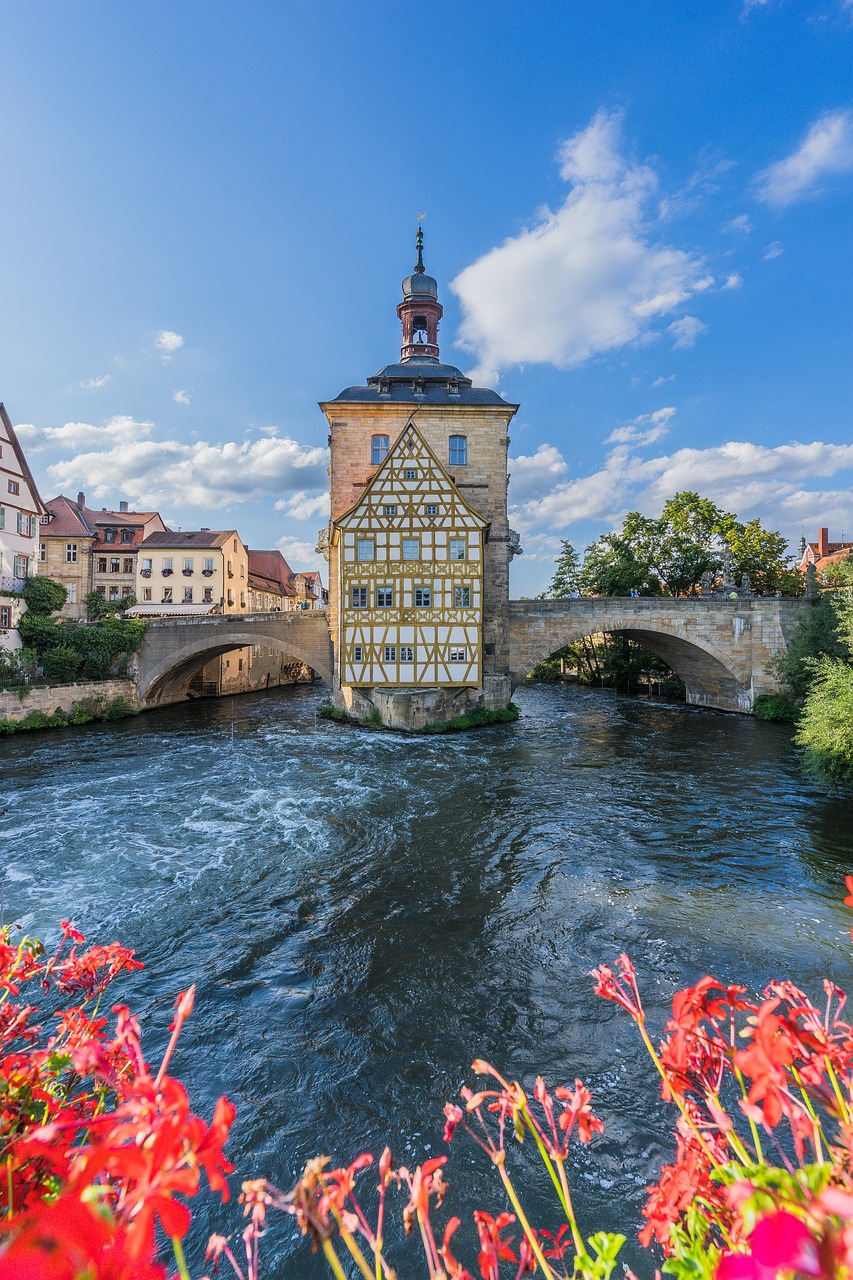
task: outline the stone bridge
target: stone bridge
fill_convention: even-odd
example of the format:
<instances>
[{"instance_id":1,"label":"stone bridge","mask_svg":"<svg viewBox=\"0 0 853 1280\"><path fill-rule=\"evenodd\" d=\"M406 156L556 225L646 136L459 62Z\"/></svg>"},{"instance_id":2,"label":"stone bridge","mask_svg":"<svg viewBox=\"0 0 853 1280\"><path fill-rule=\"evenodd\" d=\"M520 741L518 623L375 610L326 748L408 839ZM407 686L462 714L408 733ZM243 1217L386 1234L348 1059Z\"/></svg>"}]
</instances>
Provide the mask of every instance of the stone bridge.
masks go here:
<instances>
[{"instance_id":1,"label":"stone bridge","mask_svg":"<svg viewBox=\"0 0 853 1280\"><path fill-rule=\"evenodd\" d=\"M685 682L688 703L730 711L750 712L757 696L779 692L779 684L767 669L770 659L783 648L800 612L808 604L801 598L716 599L628 598L599 597L551 601L510 601L506 610L511 681L514 688L539 662L567 644L597 633L624 635L654 652Z\"/></svg>"},{"instance_id":2,"label":"stone bridge","mask_svg":"<svg viewBox=\"0 0 853 1280\"><path fill-rule=\"evenodd\" d=\"M322 679L331 685L332 659L328 620L325 610L164 618L150 621L137 658L137 684L140 703L147 707L183 700L193 675L212 658L241 647L258 645L271 648L292 661L307 664Z\"/></svg>"}]
</instances>

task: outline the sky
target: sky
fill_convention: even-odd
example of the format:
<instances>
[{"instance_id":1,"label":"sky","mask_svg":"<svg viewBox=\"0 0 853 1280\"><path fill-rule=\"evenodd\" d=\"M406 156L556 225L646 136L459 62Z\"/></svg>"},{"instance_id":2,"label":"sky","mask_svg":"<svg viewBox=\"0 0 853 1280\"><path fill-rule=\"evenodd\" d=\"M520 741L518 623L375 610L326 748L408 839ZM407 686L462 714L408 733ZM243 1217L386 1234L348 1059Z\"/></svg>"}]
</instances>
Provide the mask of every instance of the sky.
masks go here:
<instances>
[{"instance_id":1,"label":"sky","mask_svg":"<svg viewBox=\"0 0 853 1280\"><path fill-rule=\"evenodd\" d=\"M547 586L562 538L582 549L633 509L655 516L668 496L687 487L785 534L794 550L801 533L853 537L853 254L853 0L519 0L440 0L408 6L381 0L104 2L43 0L0 13L4 69L0 118L0 396L17 426L43 498L85 491L89 505L158 510L173 528L237 528L251 547L280 547L294 568L323 567L313 549L326 514L327 423L316 405L398 358L400 281L413 269L416 219L425 212L426 265L441 287L441 357L521 406L510 430L511 514L526 554L513 562L511 593L531 595Z\"/></svg>"}]
</instances>

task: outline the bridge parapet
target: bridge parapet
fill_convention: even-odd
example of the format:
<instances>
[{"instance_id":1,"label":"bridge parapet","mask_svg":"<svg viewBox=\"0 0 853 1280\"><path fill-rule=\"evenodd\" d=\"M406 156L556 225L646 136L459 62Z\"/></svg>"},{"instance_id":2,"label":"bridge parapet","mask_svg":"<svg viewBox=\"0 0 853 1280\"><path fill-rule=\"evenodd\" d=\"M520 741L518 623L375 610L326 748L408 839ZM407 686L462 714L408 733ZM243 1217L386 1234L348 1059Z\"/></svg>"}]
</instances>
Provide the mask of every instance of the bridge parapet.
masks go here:
<instances>
[{"instance_id":1,"label":"bridge parapet","mask_svg":"<svg viewBox=\"0 0 853 1280\"><path fill-rule=\"evenodd\" d=\"M515 686L549 654L586 636L603 633L621 634L638 642L660 656L685 682L688 703L748 713L759 694L780 692L779 682L768 668L772 658L783 648L801 610L809 605L803 598L764 597L749 599L585 597L558 601L509 601L506 613L510 671Z\"/></svg>"}]
</instances>

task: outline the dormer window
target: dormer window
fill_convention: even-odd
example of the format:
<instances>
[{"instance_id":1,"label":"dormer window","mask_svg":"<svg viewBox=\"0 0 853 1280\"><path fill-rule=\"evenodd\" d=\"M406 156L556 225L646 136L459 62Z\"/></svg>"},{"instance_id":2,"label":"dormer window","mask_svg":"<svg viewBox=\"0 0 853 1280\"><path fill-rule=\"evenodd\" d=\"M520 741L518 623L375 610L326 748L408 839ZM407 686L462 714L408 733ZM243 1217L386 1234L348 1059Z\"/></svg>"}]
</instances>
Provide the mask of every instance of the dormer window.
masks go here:
<instances>
[{"instance_id":1,"label":"dormer window","mask_svg":"<svg viewBox=\"0 0 853 1280\"><path fill-rule=\"evenodd\" d=\"M416 396L425 396L424 380L415 380L413 388L413 394Z\"/></svg>"},{"instance_id":2,"label":"dormer window","mask_svg":"<svg viewBox=\"0 0 853 1280\"><path fill-rule=\"evenodd\" d=\"M448 383L448 393L453 396L458 396L460 392L459 382L456 380L450 380Z\"/></svg>"},{"instance_id":3,"label":"dormer window","mask_svg":"<svg viewBox=\"0 0 853 1280\"><path fill-rule=\"evenodd\" d=\"M379 394L382 396L390 396L391 392L391 386L390 382L386 381L382 381L380 384Z\"/></svg>"},{"instance_id":4,"label":"dormer window","mask_svg":"<svg viewBox=\"0 0 853 1280\"><path fill-rule=\"evenodd\" d=\"M425 316L416 316L413 320L413 327L412 340L413 344L419 345L428 344L428 339L427 320Z\"/></svg>"}]
</instances>

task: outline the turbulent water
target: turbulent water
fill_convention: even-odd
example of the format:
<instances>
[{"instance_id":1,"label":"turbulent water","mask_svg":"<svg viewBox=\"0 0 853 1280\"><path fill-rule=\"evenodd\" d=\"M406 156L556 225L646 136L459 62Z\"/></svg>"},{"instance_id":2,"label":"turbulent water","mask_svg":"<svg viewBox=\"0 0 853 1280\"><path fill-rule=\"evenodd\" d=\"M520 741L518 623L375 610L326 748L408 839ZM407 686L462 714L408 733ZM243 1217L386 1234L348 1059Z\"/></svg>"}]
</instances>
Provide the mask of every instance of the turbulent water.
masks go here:
<instances>
[{"instance_id":1,"label":"turbulent water","mask_svg":"<svg viewBox=\"0 0 853 1280\"><path fill-rule=\"evenodd\" d=\"M413 738L339 727L315 717L322 693L310 687L178 707L122 722L0 742L6 915L45 937L68 915L95 941L118 939L136 948L147 967L121 990L142 1013L149 1057L162 1053L173 995L195 980L200 994L172 1067L189 1085L196 1109L209 1116L215 1097L226 1092L239 1108L229 1152L243 1177L262 1175L287 1188L307 1157L322 1150L343 1160L388 1143L405 1162L440 1152L442 1103L455 1097L473 1057L482 1056L524 1081L541 1071L551 1083L588 1082L606 1134L578 1156L573 1173L582 1227L636 1230L646 1183L669 1152L671 1123L625 1014L593 996L589 969L627 949L639 968L653 1028L660 1029L674 988L707 972L759 986L782 974L819 993L823 975L851 986L850 915L843 906L843 875L853 869L850 799L827 797L803 781L786 730L742 718L558 687L521 690L518 724L449 737ZM459 1135L451 1151L449 1211L503 1208L499 1187L473 1148ZM325 1275L285 1220L265 1240L266 1276ZM197 1275L208 1229L236 1230L236 1207L212 1208L206 1202L190 1254ZM526 1194L535 1222L556 1226L551 1200L539 1182Z\"/></svg>"}]
</instances>

